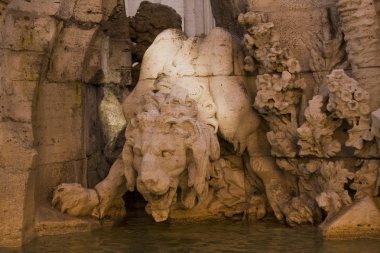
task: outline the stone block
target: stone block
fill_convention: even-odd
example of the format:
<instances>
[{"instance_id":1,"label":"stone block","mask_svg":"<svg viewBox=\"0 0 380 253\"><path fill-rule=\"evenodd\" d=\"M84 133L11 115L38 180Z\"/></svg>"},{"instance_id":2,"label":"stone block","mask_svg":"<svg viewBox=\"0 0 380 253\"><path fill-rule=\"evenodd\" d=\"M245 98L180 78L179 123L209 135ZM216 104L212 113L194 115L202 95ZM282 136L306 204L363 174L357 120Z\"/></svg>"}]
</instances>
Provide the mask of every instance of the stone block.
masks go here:
<instances>
[{"instance_id":1,"label":"stone block","mask_svg":"<svg viewBox=\"0 0 380 253\"><path fill-rule=\"evenodd\" d=\"M16 51L4 50L0 50L0 59L2 59L0 62L0 79L4 80L19 81L36 81L40 78L40 74L41 68L43 61L43 55L40 53Z\"/></svg>"},{"instance_id":2,"label":"stone block","mask_svg":"<svg viewBox=\"0 0 380 253\"><path fill-rule=\"evenodd\" d=\"M332 220L326 221L319 226L324 236L330 239L342 239L373 238L379 238L380 234L380 213L378 203L376 203L376 200L370 197L367 197L354 203L339 212L337 216L332 218Z\"/></svg>"},{"instance_id":3,"label":"stone block","mask_svg":"<svg viewBox=\"0 0 380 253\"><path fill-rule=\"evenodd\" d=\"M6 3L0 2L0 32L3 28L3 18L5 14L5 12L7 5Z\"/></svg>"},{"instance_id":4,"label":"stone block","mask_svg":"<svg viewBox=\"0 0 380 253\"><path fill-rule=\"evenodd\" d=\"M183 44L184 37L181 31L173 29L168 29L170 30L166 30L157 36L153 43L148 49L145 53L142 64L141 69L140 76L139 80L150 79L154 79L158 77L158 74L162 73L165 65L170 62L180 49Z\"/></svg>"},{"instance_id":5,"label":"stone block","mask_svg":"<svg viewBox=\"0 0 380 253\"><path fill-rule=\"evenodd\" d=\"M104 16L105 19L107 19L111 14L114 8L116 7L118 0L110 0L106 1L102 1L102 12Z\"/></svg>"},{"instance_id":6,"label":"stone block","mask_svg":"<svg viewBox=\"0 0 380 253\"><path fill-rule=\"evenodd\" d=\"M74 17L77 21L84 22L99 23L102 19L103 14L102 13L102 0L90 0L92 1L84 0L77 0L76 3L74 10Z\"/></svg>"},{"instance_id":7,"label":"stone block","mask_svg":"<svg viewBox=\"0 0 380 253\"><path fill-rule=\"evenodd\" d=\"M248 9L254 11L262 11L267 12L283 10L296 10L301 11L305 9L318 8L322 8L331 7L335 5L336 0L248 0Z\"/></svg>"},{"instance_id":8,"label":"stone block","mask_svg":"<svg viewBox=\"0 0 380 253\"><path fill-rule=\"evenodd\" d=\"M10 10L14 10L31 13L35 15L43 16L44 15L48 16L52 16L56 14L61 5L68 1L62 1L40 0L32 0L28 1L22 0L13 0L9 3L8 7Z\"/></svg>"},{"instance_id":9,"label":"stone block","mask_svg":"<svg viewBox=\"0 0 380 253\"><path fill-rule=\"evenodd\" d=\"M284 10L267 13L269 21L274 23L274 30L278 32L280 36L280 40L282 47L289 49L290 51L300 63L302 72L306 72L311 71L309 64L310 56L310 52L309 48L319 47L322 39L322 34L330 30L329 17L327 9L313 9L311 10L305 10L301 11L297 10ZM325 69L318 69L318 71L325 71Z\"/></svg>"},{"instance_id":10,"label":"stone block","mask_svg":"<svg viewBox=\"0 0 380 253\"><path fill-rule=\"evenodd\" d=\"M104 82L104 78L105 74L103 68L107 66L107 61L102 65L102 58L107 58L106 53L108 49L108 38L103 32L99 32L90 44L87 52L87 56L84 63L83 76L83 81L86 83L96 84L100 84Z\"/></svg>"},{"instance_id":11,"label":"stone block","mask_svg":"<svg viewBox=\"0 0 380 253\"><path fill-rule=\"evenodd\" d=\"M83 112L82 83L42 83L39 87L36 102L35 123L34 128L37 148L39 155L38 163L41 165L83 159L84 155L83 146Z\"/></svg>"},{"instance_id":12,"label":"stone block","mask_svg":"<svg viewBox=\"0 0 380 253\"><path fill-rule=\"evenodd\" d=\"M233 52L234 46L231 34L230 34L221 28L214 28L209 34L209 35L200 42L198 47L195 48L196 52L196 58L193 62L195 71L195 75L200 76L228 76L232 74L234 70L234 56ZM188 55L187 58L191 58Z\"/></svg>"},{"instance_id":13,"label":"stone block","mask_svg":"<svg viewBox=\"0 0 380 253\"><path fill-rule=\"evenodd\" d=\"M61 3L58 10L57 11L56 16L61 19L66 20L70 19L72 17L74 10L75 5L77 1L78 0L66 0L62 2Z\"/></svg>"},{"instance_id":14,"label":"stone block","mask_svg":"<svg viewBox=\"0 0 380 253\"><path fill-rule=\"evenodd\" d=\"M105 142L108 143L111 141L116 139L120 131L126 126L126 122L123 113L121 104L111 90L106 88L103 91L104 95L100 103L99 108L99 115L102 126L102 130L104 137Z\"/></svg>"},{"instance_id":15,"label":"stone block","mask_svg":"<svg viewBox=\"0 0 380 253\"><path fill-rule=\"evenodd\" d=\"M0 247L19 247L24 243L29 242L33 236L33 228L30 220L34 220L34 199L29 199L30 193L34 194L33 188L30 181L33 179L30 171L16 171L0 168L0 211L1 215L0 222L1 223L0 230Z\"/></svg>"},{"instance_id":16,"label":"stone block","mask_svg":"<svg viewBox=\"0 0 380 253\"><path fill-rule=\"evenodd\" d=\"M0 89L0 118L7 119L11 119L12 121L23 122L32 122L32 105L34 93L37 84L36 82L22 81L4 81L2 89Z\"/></svg>"},{"instance_id":17,"label":"stone block","mask_svg":"<svg viewBox=\"0 0 380 253\"><path fill-rule=\"evenodd\" d=\"M375 110L380 107L380 100L378 97L380 93L380 67L375 67L377 68L364 68L354 69L352 70L353 76L353 78L357 80L362 88L369 92L370 96L370 104L371 110Z\"/></svg>"},{"instance_id":18,"label":"stone block","mask_svg":"<svg viewBox=\"0 0 380 253\"><path fill-rule=\"evenodd\" d=\"M371 114L372 120L372 126L380 129L380 108L378 109L377 110L372 112Z\"/></svg>"},{"instance_id":19,"label":"stone block","mask_svg":"<svg viewBox=\"0 0 380 253\"><path fill-rule=\"evenodd\" d=\"M210 77L209 79L210 91L216 105L217 111L216 115L219 125L219 130L224 138L231 143L234 143L236 133L244 128L242 122L246 125L252 123L252 127L255 123L250 121L255 119L257 117L251 117L253 112L247 91L245 89L245 81L243 77L225 76L220 77ZM243 122L242 114L245 117ZM246 134L245 138L249 137ZM231 94L235 94L232 97ZM247 129L251 127L247 127Z\"/></svg>"},{"instance_id":20,"label":"stone block","mask_svg":"<svg viewBox=\"0 0 380 253\"><path fill-rule=\"evenodd\" d=\"M143 100L142 99L144 94L149 91L153 90L155 80L153 79L144 80L140 79L140 80L133 91L132 90L131 94L122 102L123 112L127 123L128 121L133 118L140 108L141 108Z\"/></svg>"},{"instance_id":21,"label":"stone block","mask_svg":"<svg viewBox=\"0 0 380 253\"><path fill-rule=\"evenodd\" d=\"M82 29L74 25L71 25L63 30L59 37L58 41L52 53L52 57L47 76L50 81L57 82L61 82L74 81L81 80L82 76L83 68L83 64L85 59L86 53L96 29L97 28L93 28L88 30Z\"/></svg>"},{"instance_id":22,"label":"stone block","mask_svg":"<svg viewBox=\"0 0 380 253\"><path fill-rule=\"evenodd\" d=\"M8 12L4 19L3 29L1 30L0 37L0 47L15 50L45 51L47 51L52 41L55 37L56 33L56 23L55 19L47 16L43 17L37 17L28 13L18 12Z\"/></svg>"},{"instance_id":23,"label":"stone block","mask_svg":"<svg viewBox=\"0 0 380 253\"><path fill-rule=\"evenodd\" d=\"M0 122L0 151L0 167L1 169L5 168L9 170L17 170L24 171L29 170L32 166L36 153L33 144L34 139L31 124L27 123L20 123L9 121L5 122Z\"/></svg>"},{"instance_id":24,"label":"stone block","mask_svg":"<svg viewBox=\"0 0 380 253\"><path fill-rule=\"evenodd\" d=\"M87 156L89 156L101 149L104 145L103 140L101 128L101 124L99 119L98 108L101 98L101 87L97 86L89 85L84 85L85 99L84 103L84 144Z\"/></svg>"}]
</instances>

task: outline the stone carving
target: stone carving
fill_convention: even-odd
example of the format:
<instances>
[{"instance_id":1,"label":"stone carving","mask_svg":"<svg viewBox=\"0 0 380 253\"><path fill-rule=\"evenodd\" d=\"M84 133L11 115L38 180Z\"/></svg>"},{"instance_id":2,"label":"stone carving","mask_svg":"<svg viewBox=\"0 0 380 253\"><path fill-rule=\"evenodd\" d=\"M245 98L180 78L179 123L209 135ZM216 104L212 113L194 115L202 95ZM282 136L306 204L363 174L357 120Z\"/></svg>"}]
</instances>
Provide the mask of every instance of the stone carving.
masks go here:
<instances>
[{"instance_id":1,"label":"stone carving","mask_svg":"<svg viewBox=\"0 0 380 253\"><path fill-rule=\"evenodd\" d=\"M120 173L119 159L111 168L107 178L94 187L100 199L96 208L99 217L118 213L119 203L113 204L123 190L133 190L135 186L148 202L146 210L151 213L156 221L167 220L172 209L183 208L201 212L223 213L227 216L243 212L261 218L266 214L266 201L257 196L248 196L249 203L243 202L243 174L237 170L227 162L219 159L219 143L216 136L216 132L234 146L236 153L241 154L247 149L250 159L248 170L254 173L262 182L270 206L279 220L286 220L290 225L312 221L310 213L300 198L292 198L292 181L281 171L277 169L272 158L264 156L258 133L260 120L252 109L244 88L244 81L238 76L224 76L233 72L235 63L223 62L226 55L234 53L232 36L221 29L214 29L207 38L193 38L187 39L176 30L168 30L161 34L148 50L144 59L140 82L124 103L125 115L129 122L126 132L126 143L123 150L124 173ZM70 202L63 193L68 192L70 185L58 186L54 194L54 202L58 207L65 206L64 210L75 209L75 203L88 203L89 201ZM166 49L172 52L171 58L163 57L163 52L157 51L161 43L165 43ZM290 87L296 85L285 74L284 83ZM181 196L177 196L177 188L181 189ZM196 73L206 75L205 77L196 77ZM211 53L213 57L206 55L200 52ZM154 82L148 82L154 76ZM206 77L212 73L214 77ZM235 99L230 99L233 93ZM168 63L161 63L162 59ZM175 205L177 199L181 200Z\"/></svg>"},{"instance_id":2,"label":"stone carving","mask_svg":"<svg viewBox=\"0 0 380 253\"><path fill-rule=\"evenodd\" d=\"M315 81L318 85L314 89L314 94L320 94L327 95L324 93L328 92L326 85L326 73L330 73L333 69L345 69L348 65L346 49L343 32L341 31L340 27L333 27L337 30L334 35L332 31L328 31L331 29L326 29L322 28L322 33L319 37L319 40L315 41L313 45L310 45L310 55L309 66L313 73L313 77ZM333 15L336 13L332 13L329 15Z\"/></svg>"},{"instance_id":3,"label":"stone carving","mask_svg":"<svg viewBox=\"0 0 380 253\"><path fill-rule=\"evenodd\" d=\"M371 131L374 135L376 138L376 139L378 146L378 150L380 153L380 109L376 109L378 110L372 112L371 115L372 122Z\"/></svg>"},{"instance_id":4,"label":"stone carving","mask_svg":"<svg viewBox=\"0 0 380 253\"><path fill-rule=\"evenodd\" d=\"M323 97L319 95L313 97L313 99L309 101L309 107L306 108L304 113L305 115L305 121L301 127L297 129L299 139L297 143L301 148L299 152L300 156L306 156L311 155L319 157L326 157L326 158L334 156L341 150L341 146L338 140L334 140L333 137L334 131L340 126L341 122L340 120L334 120L322 112L323 102Z\"/></svg>"},{"instance_id":5,"label":"stone carving","mask_svg":"<svg viewBox=\"0 0 380 253\"><path fill-rule=\"evenodd\" d=\"M134 63L132 71L133 85L137 84L141 67L141 62L146 51L153 42L157 36L159 34L166 29L170 28L181 29L182 25L182 18L174 9L166 5L156 3L152 3L148 1L142 1L135 16L131 18L129 23L130 29L130 36L131 40L134 44L132 51L133 63Z\"/></svg>"},{"instance_id":6,"label":"stone carving","mask_svg":"<svg viewBox=\"0 0 380 253\"><path fill-rule=\"evenodd\" d=\"M346 146L355 148L359 150L363 148L364 141L373 141L373 134L371 133L370 118L369 93L360 87L359 86L357 81L347 76L343 70L334 70L328 77L327 83L329 91L329 101L327 105L327 110L333 113L333 116L339 119L346 119L349 124L352 128L348 130L349 138L346 142Z\"/></svg>"},{"instance_id":7,"label":"stone carving","mask_svg":"<svg viewBox=\"0 0 380 253\"><path fill-rule=\"evenodd\" d=\"M271 130L267 134L268 140L272 147L272 155L277 156L282 156L293 157L297 154L296 139L298 123L297 116L297 105L300 104L303 90L305 86L304 80L297 75L301 70L299 63L286 48L281 48L279 40L279 35L273 30L274 24L270 22L264 13L250 11L244 14L239 14L239 23L243 25L247 28L247 32L244 36L244 41L248 54L245 59L245 64L244 69L249 72L253 72L257 70L259 74L256 81L257 93L254 106L269 124Z\"/></svg>"},{"instance_id":8,"label":"stone carving","mask_svg":"<svg viewBox=\"0 0 380 253\"><path fill-rule=\"evenodd\" d=\"M355 172L354 176L354 180L350 187L352 189L356 191L354 198L356 200L362 199L368 196L376 196L379 194L380 178L380 165L378 160L368 160L364 161L358 161L363 164L359 170Z\"/></svg>"},{"instance_id":9,"label":"stone carving","mask_svg":"<svg viewBox=\"0 0 380 253\"><path fill-rule=\"evenodd\" d=\"M338 11L342 29L347 46L348 58L352 68L353 77L360 83L361 87L365 89L371 94L379 94L380 80L379 69L375 66L379 66L380 62L380 48L379 37L380 31L377 14L375 9L376 3L372 0L359 0L355 1L349 0L338 0L336 6ZM380 105L379 100L373 99L369 101L371 110L377 109Z\"/></svg>"},{"instance_id":10,"label":"stone carving","mask_svg":"<svg viewBox=\"0 0 380 253\"><path fill-rule=\"evenodd\" d=\"M310 204L313 211L313 215L316 217L320 216L318 211L312 203L316 201L319 207L323 209L327 214L327 218L333 217L343 207L349 205L352 201L347 191L344 186L349 182L348 180L353 178L353 173L349 172L342 161L335 162L323 160L312 160L308 162L301 162L295 159L277 159L277 164L283 169L297 176L298 178L298 187L301 196L307 197L311 202ZM320 220L320 217L313 219Z\"/></svg>"}]
</instances>

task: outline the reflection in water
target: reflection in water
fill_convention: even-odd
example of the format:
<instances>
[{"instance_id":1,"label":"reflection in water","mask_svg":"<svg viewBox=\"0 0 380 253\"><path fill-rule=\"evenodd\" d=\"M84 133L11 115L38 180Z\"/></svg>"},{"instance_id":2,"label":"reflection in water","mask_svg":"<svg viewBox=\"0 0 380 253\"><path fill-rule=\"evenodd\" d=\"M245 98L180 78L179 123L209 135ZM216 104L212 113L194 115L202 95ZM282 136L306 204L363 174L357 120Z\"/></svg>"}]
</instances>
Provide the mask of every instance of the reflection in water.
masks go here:
<instances>
[{"instance_id":1,"label":"reflection in water","mask_svg":"<svg viewBox=\"0 0 380 253\"><path fill-rule=\"evenodd\" d=\"M123 252L152 252L156 253L167 252L286 252L339 252L346 253L353 252L357 253L362 252L376 253L380 252L380 240L329 241L324 241L315 227L307 226L292 228L285 227L275 222L250 223L230 220L222 221L211 221L196 223L181 223L175 222L155 223L146 217L130 220L120 227L114 228L106 228L93 232L59 236L48 236L37 239L22 249L9 251L1 248L0 252L49 253L91 252L95 253L106 252L114 253Z\"/></svg>"}]
</instances>

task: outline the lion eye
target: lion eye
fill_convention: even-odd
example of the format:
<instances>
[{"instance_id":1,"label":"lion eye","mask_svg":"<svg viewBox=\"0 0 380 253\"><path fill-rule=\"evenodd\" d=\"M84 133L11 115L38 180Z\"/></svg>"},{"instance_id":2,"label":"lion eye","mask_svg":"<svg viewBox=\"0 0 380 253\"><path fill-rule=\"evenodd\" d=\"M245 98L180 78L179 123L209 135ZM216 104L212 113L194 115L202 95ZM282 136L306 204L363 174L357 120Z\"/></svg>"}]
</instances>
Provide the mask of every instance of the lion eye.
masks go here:
<instances>
[{"instance_id":1,"label":"lion eye","mask_svg":"<svg viewBox=\"0 0 380 253\"><path fill-rule=\"evenodd\" d=\"M142 153L140 148L138 148L134 147L133 150L134 155L138 156L142 156Z\"/></svg>"},{"instance_id":2,"label":"lion eye","mask_svg":"<svg viewBox=\"0 0 380 253\"><path fill-rule=\"evenodd\" d=\"M161 152L161 156L164 157L168 157L174 155L174 152L173 151L165 150Z\"/></svg>"}]
</instances>

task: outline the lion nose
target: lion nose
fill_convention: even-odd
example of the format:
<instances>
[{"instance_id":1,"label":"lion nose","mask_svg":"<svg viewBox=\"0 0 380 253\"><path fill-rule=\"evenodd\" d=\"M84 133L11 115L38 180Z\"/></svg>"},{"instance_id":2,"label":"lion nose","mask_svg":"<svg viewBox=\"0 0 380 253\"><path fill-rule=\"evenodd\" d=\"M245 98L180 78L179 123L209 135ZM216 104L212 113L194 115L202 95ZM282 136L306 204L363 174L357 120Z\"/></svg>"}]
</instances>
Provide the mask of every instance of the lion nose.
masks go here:
<instances>
[{"instance_id":1,"label":"lion nose","mask_svg":"<svg viewBox=\"0 0 380 253\"><path fill-rule=\"evenodd\" d=\"M151 170L142 170L140 176L140 180L139 180L143 185L143 187L146 191L159 195L165 194L169 189L170 181L168 177L166 176L164 172L158 171L153 169Z\"/></svg>"}]
</instances>

